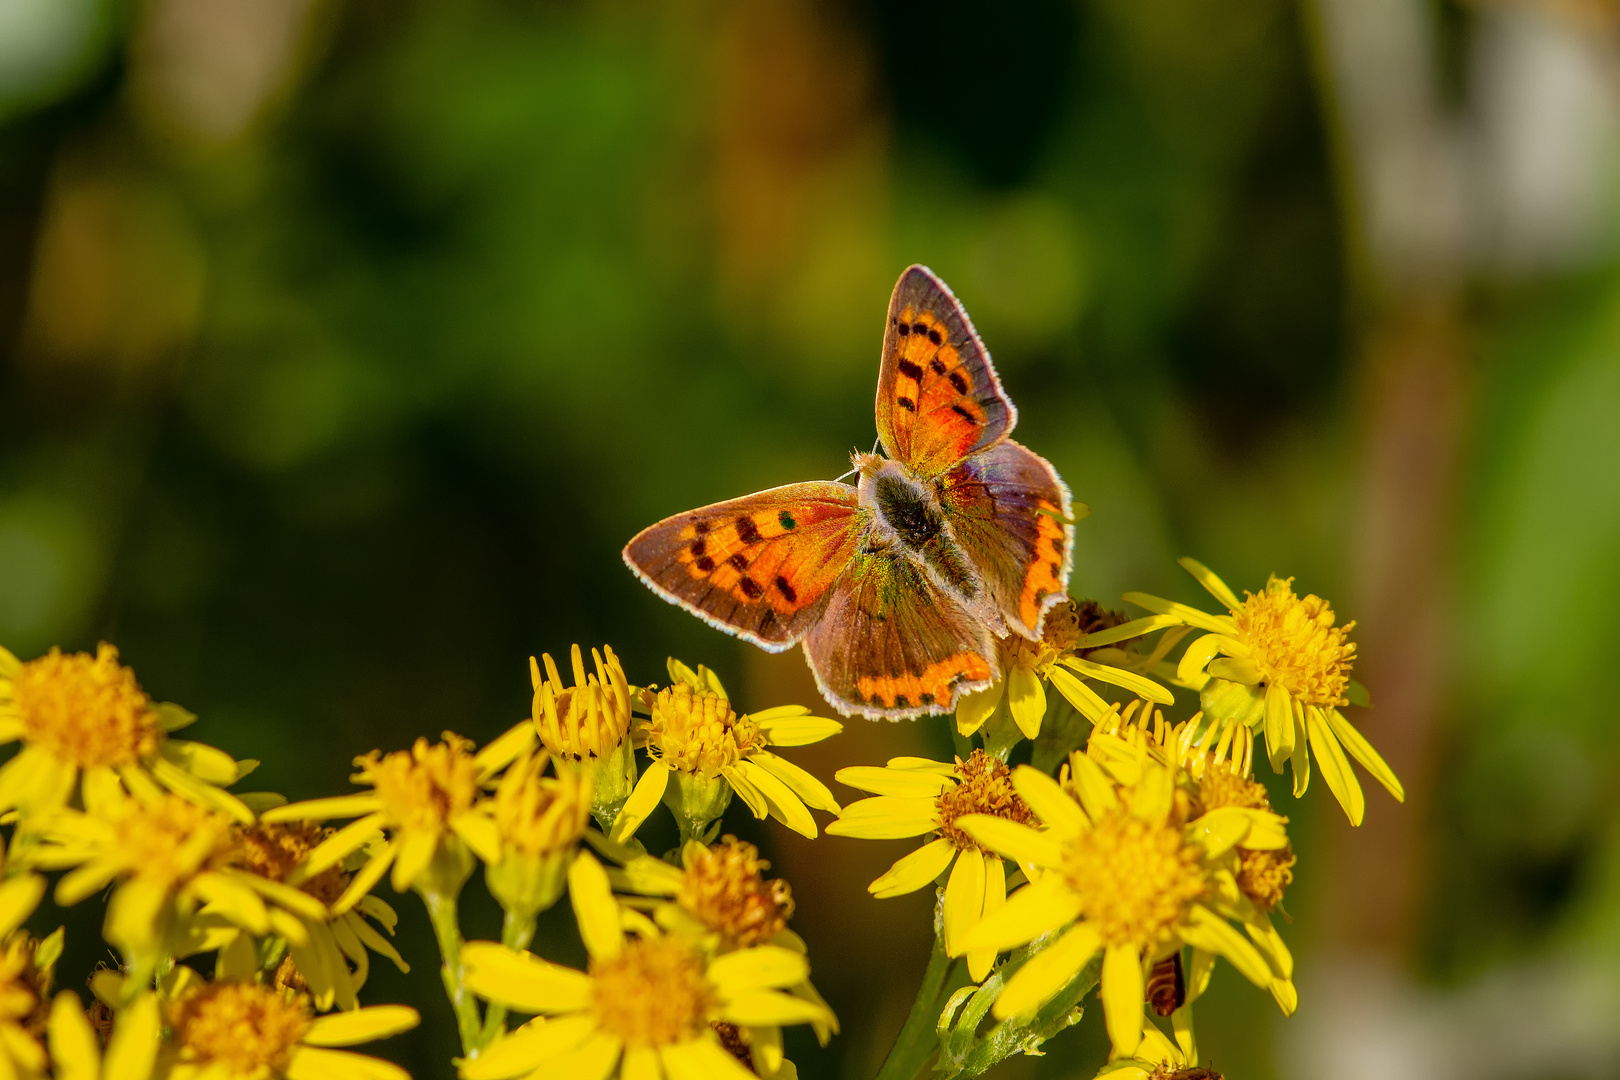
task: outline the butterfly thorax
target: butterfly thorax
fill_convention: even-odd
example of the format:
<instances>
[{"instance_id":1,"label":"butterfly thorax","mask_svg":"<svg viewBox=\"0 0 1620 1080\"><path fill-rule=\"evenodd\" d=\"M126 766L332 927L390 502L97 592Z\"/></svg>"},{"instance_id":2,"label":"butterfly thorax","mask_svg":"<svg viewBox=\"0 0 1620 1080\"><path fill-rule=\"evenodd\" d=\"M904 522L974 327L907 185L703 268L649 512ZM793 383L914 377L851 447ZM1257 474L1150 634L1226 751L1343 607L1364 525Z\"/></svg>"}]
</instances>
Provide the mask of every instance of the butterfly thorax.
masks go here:
<instances>
[{"instance_id":1,"label":"butterfly thorax","mask_svg":"<svg viewBox=\"0 0 1620 1080\"><path fill-rule=\"evenodd\" d=\"M953 532L932 486L918 479L903 463L871 454L856 454L855 463L859 472L858 497L860 506L869 513L871 522L866 545L869 552L892 551L896 549L922 563L938 581L972 606L980 599L981 582Z\"/></svg>"}]
</instances>

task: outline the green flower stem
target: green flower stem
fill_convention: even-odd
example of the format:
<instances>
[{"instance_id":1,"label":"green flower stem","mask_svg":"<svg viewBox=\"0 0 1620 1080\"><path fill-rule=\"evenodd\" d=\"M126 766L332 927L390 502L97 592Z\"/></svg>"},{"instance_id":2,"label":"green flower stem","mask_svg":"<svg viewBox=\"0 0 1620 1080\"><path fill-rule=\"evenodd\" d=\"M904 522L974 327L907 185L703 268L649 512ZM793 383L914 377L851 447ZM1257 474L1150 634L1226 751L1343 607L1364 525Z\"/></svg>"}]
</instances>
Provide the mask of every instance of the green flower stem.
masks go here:
<instances>
[{"instance_id":1,"label":"green flower stem","mask_svg":"<svg viewBox=\"0 0 1620 1080\"><path fill-rule=\"evenodd\" d=\"M944 997L951 988L963 965L961 961L954 961L946 955L943 943L943 925L940 905L936 905L934 942L930 958L915 1000L898 1036L889 1053L876 1075L875 1080L915 1080L938 1048L936 1029Z\"/></svg>"},{"instance_id":2,"label":"green flower stem","mask_svg":"<svg viewBox=\"0 0 1620 1080\"><path fill-rule=\"evenodd\" d=\"M428 911L443 963L441 971L446 992L455 1014L463 1051L470 1054L480 1048L483 1031L476 1002L464 986L461 953L462 938L460 931L456 896L433 888L423 888L420 892Z\"/></svg>"},{"instance_id":3,"label":"green flower stem","mask_svg":"<svg viewBox=\"0 0 1620 1080\"><path fill-rule=\"evenodd\" d=\"M532 941L535 932L537 912L528 912L508 909L504 914L502 934L502 944L518 951L526 950ZM505 1023L508 1012L507 1007L492 1002L488 1005L481 1034L478 1043L479 1050L487 1046L505 1031Z\"/></svg>"}]
</instances>

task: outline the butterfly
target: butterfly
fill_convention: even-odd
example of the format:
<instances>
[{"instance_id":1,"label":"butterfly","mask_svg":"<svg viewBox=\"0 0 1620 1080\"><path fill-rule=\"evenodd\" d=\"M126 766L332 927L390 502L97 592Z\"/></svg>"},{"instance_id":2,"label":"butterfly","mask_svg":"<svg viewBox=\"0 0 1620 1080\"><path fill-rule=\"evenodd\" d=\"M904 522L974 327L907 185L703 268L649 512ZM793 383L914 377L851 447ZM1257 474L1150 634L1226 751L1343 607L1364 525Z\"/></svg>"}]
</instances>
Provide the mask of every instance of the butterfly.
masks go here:
<instances>
[{"instance_id":1,"label":"butterfly","mask_svg":"<svg viewBox=\"0 0 1620 1080\"><path fill-rule=\"evenodd\" d=\"M899 719L952 711L961 696L990 686L998 676L997 641L1011 633L1038 642L1046 610L1066 597L1072 561L1073 511L1069 490L1049 462L1009 438L1018 417L964 308L945 284L927 268L915 264L903 272L890 300L876 400L876 426L884 453L854 453L855 486L829 480L790 484L673 516L642 531L624 549L624 561L653 591L717 627L776 653L800 641L823 696L842 714Z\"/></svg>"}]
</instances>

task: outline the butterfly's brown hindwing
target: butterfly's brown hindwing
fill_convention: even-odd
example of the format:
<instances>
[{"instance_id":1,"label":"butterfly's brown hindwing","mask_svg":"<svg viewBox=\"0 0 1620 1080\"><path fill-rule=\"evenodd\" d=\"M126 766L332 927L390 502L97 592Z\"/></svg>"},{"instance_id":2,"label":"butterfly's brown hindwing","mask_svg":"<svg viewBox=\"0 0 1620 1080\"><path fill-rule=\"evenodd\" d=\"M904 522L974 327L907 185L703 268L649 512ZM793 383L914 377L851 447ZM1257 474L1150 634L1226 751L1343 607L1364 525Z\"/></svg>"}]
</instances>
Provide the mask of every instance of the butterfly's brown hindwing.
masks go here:
<instances>
[{"instance_id":1,"label":"butterfly's brown hindwing","mask_svg":"<svg viewBox=\"0 0 1620 1080\"><path fill-rule=\"evenodd\" d=\"M987 351L959 301L931 271L915 264L903 273L892 295L885 334L876 404L877 429L887 453L923 478L934 478L971 453L990 447L1010 433L1016 423L1016 409L1002 390Z\"/></svg>"},{"instance_id":2,"label":"butterfly's brown hindwing","mask_svg":"<svg viewBox=\"0 0 1620 1080\"><path fill-rule=\"evenodd\" d=\"M841 483L821 481L784 486L671 517L642 531L624 548L624 560L658 594L717 626L775 652L785 649L801 638L814 621L833 581L846 569L856 549L861 518L854 489Z\"/></svg>"},{"instance_id":3,"label":"butterfly's brown hindwing","mask_svg":"<svg viewBox=\"0 0 1620 1080\"><path fill-rule=\"evenodd\" d=\"M831 590L826 607L804 638L805 654L824 696L843 714L898 719L952 710L961 694L988 687L996 676L994 639L984 624L974 619L951 595L935 586L923 569L909 557L893 549L859 552Z\"/></svg>"},{"instance_id":4,"label":"butterfly's brown hindwing","mask_svg":"<svg viewBox=\"0 0 1620 1080\"><path fill-rule=\"evenodd\" d=\"M936 488L942 512L951 525L958 542L974 561L1008 627L1030 640L1039 640L1046 609L1066 597L1072 564L1073 508L1069 491L1050 464L1010 438L959 463L939 480Z\"/></svg>"}]
</instances>

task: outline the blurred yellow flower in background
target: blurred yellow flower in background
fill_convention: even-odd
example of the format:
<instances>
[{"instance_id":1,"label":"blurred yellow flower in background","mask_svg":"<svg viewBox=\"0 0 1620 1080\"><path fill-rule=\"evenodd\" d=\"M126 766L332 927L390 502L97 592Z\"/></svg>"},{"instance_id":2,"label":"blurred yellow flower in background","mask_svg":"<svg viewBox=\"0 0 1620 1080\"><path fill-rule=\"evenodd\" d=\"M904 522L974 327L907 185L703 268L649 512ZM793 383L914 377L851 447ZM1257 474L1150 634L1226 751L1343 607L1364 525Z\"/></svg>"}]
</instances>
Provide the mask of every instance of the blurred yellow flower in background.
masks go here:
<instances>
[{"instance_id":1,"label":"blurred yellow flower in background","mask_svg":"<svg viewBox=\"0 0 1620 1080\"><path fill-rule=\"evenodd\" d=\"M344 818L357 818L315 847L302 869L303 876L313 876L339 863L387 831L388 841L372 850L332 910L340 913L354 906L391 867L391 883L397 892L416 885L441 853L464 879L471 868L468 849L490 864L502 858L500 830L486 811L476 806L480 785L509 761L510 741L502 738L474 756L471 741L447 731L440 743L432 744L419 737L410 750L382 754L376 750L355 759L354 782L373 786L371 793L312 800L270 809L261 818L267 823Z\"/></svg>"},{"instance_id":2,"label":"blurred yellow flower in background","mask_svg":"<svg viewBox=\"0 0 1620 1080\"><path fill-rule=\"evenodd\" d=\"M23 749L0 769L0 810L50 811L67 805L77 795L90 811L123 786L132 792L159 786L246 823L254 816L240 800L222 789L249 773L257 762L237 762L226 753L204 744L169 738L169 733L193 722L196 717L175 705L152 702L139 685L132 670L118 663L117 648L102 642L94 658L86 653L65 654L55 647L43 657L24 663L0 646L0 742L22 741Z\"/></svg>"},{"instance_id":3,"label":"blurred yellow flower in background","mask_svg":"<svg viewBox=\"0 0 1620 1080\"><path fill-rule=\"evenodd\" d=\"M1365 693L1350 678L1356 647L1347 639L1354 622L1338 627L1331 607L1317 595L1295 596L1289 579L1270 578L1264 590L1241 601L1220 577L1193 559L1179 561L1231 614L1218 616L1143 593L1126 593L1126 600L1207 633L1190 643L1179 664L1178 679L1201 692L1204 712L1218 722L1243 724L1263 732L1272 769L1281 772L1284 760L1292 761L1295 796L1303 795L1309 783L1311 750L1325 781L1353 824L1360 825L1365 811L1364 795L1345 753L1359 761L1397 800L1404 801L1404 788L1384 760L1339 711L1356 697L1365 702Z\"/></svg>"}]
</instances>

